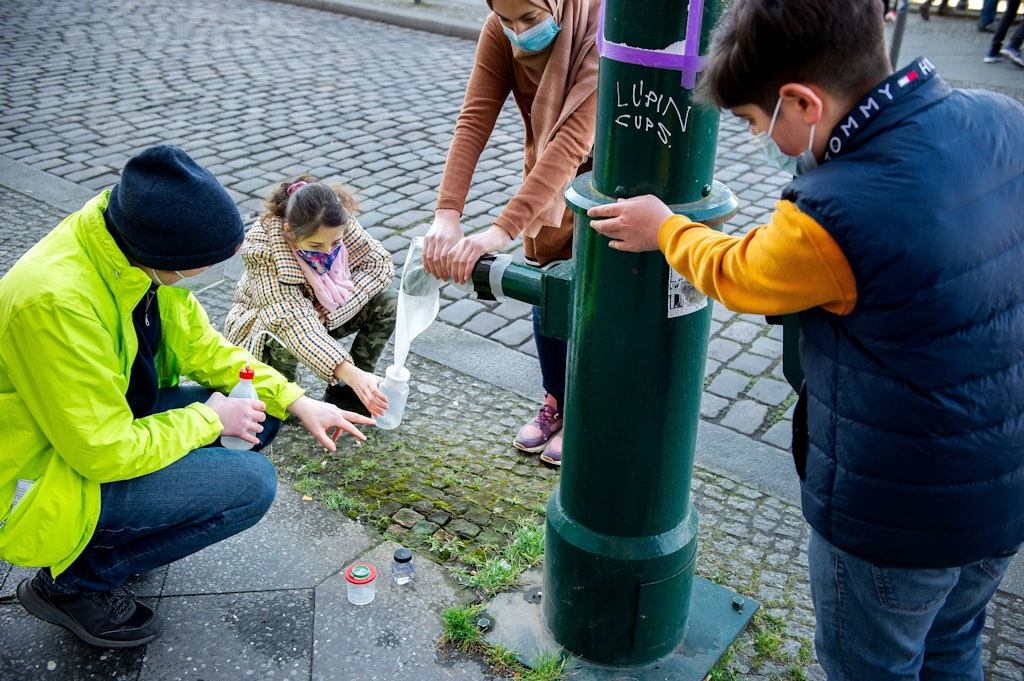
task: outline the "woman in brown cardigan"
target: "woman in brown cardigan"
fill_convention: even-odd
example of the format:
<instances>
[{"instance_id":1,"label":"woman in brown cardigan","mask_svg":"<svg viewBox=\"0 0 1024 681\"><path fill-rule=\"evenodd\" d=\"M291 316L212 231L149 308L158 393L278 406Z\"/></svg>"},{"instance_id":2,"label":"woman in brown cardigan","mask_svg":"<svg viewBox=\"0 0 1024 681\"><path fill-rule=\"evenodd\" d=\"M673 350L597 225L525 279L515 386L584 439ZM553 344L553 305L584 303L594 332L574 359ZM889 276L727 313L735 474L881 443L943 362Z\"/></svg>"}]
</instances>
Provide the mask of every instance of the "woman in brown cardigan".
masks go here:
<instances>
[{"instance_id":1,"label":"woman in brown cardigan","mask_svg":"<svg viewBox=\"0 0 1024 681\"><path fill-rule=\"evenodd\" d=\"M600 8L599 0L487 0L492 12L482 28L474 65L443 173L433 222L424 243L424 265L432 275L462 283L470 278L473 266L483 254L503 249L520 234L527 263L544 268L572 257L573 215L564 203L564 190L577 174L589 169L589 156L594 140L598 59L595 41ZM475 167L507 97L511 93L522 116L525 130L523 183L489 228L465 237L459 223ZM541 453L542 460L555 465L561 464L561 414L564 402L566 343L538 333L539 310L534 308L534 332L546 395L538 415L521 429L513 444L523 451Z\"/></svg>"}]
</instances>

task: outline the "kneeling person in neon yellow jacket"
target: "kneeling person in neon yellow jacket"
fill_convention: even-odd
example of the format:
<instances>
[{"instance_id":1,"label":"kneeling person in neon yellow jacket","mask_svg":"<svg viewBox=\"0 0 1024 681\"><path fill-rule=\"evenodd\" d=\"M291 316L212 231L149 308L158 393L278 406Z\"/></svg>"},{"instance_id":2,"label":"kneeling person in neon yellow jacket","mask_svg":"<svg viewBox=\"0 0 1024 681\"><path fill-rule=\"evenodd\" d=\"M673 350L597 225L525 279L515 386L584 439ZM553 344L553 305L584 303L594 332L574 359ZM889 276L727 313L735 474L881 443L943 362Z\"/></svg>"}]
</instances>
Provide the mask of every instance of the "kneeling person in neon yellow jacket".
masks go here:
<instances>
[{"instance_id":1,"label":"kneeling person in neon yellow jacket","mask_svg":"<svg viewBox=\"0 0 1024 681\"><path fill-rule=\"evenodd\" d=\"M243 222L231 198L211 174L176 146L152 146L128 161L117 185L86 203L22 256L0 281L0 558L16 565L41 568L17 587L19 601L35 616L66 628L92 646L127 647L147 644L163 630L161 618L122 587L126 578L170 563L255 525L270 507L277 489L274 465L257 451L270 442L288 412L331 452L343 431L365 440L353 423L373 423L370 419L304 396L302 389L217 333L192 293L208 286L243 242ZM247 364L255 370L256 400L226 397ZM240 438L254 445L252 451L222 448L219 437ZM183 376L195 384L180 385Z\"/></svg>"}]
</instances>

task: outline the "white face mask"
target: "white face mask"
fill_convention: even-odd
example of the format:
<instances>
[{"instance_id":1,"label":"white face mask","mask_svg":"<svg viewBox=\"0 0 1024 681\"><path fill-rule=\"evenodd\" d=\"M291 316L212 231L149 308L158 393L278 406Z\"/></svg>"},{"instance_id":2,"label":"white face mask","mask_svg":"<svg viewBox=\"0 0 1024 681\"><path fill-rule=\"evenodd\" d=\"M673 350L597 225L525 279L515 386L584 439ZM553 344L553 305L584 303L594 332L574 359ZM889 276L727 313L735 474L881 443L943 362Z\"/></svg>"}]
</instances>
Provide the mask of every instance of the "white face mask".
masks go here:
<instances>
[{"instance_id":1,"label":"white face mask","mask_svg":"<svg viewBox=\"0 0 1024 681\"><path fill-rule=\"evenodd\" d=\"M227 260L212 266L202 272L192 276L185 276L175 269L174 273L181 278L172 284L166 284L160 278L155 269L150 268L153 275L157 282L162 285L185 290L198 294L222 282L225 275Z\"/></svg>"},{"instance_id":2,"label":"white face mask","mask_svg":"<svg viewBox=\"0 0 1024 681\"><path fill-rule=\"evenodd\" d=\"M783 153L771 136L781 107L781 97L775 108L768 131L763 131L751 137L751 143L769 162L794 176L798 176L817 167L818 163L812 151L815 129L815 125L811 124L808 148L795 158Z\"/></svg>"}]
</instances>

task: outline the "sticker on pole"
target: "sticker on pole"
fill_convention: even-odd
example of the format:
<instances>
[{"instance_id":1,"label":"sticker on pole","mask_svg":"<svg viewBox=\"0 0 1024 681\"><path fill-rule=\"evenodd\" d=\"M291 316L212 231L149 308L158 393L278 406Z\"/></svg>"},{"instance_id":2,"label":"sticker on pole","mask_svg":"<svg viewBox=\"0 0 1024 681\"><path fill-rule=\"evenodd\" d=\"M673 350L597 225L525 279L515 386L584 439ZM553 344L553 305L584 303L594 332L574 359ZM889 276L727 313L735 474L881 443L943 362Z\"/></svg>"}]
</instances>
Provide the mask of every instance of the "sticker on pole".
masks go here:
<instances>
[{"instance_id":1,"label":"sticker on pole","mask_svg":"<svg viewBox=\"0 0 1024 681\"><path fill-rule=\"evenodd\" d=\"M674 270L669 267L668 286L667 317L671 318L684 316L704 309L708 304L708 297L695 288L691 283Z\"/></svg>"}]
</instances>

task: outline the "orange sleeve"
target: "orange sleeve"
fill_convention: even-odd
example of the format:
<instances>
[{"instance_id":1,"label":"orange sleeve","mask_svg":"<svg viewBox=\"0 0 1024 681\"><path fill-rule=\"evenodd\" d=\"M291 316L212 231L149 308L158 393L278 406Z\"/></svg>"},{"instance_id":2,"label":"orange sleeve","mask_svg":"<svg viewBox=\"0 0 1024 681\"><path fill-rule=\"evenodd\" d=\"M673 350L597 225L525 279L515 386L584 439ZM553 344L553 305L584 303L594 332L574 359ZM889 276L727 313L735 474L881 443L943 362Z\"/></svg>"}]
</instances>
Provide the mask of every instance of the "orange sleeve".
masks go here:
<instances>
[{"instance_id":1,"label":"orange sleeve","mask_svg":"<svg viewBox=\"0 0 1024 681\"><path fill-rule=\"evenodd\" d=\"M726 235L678 215L666 219L659 229L659 246L670 266L682 275L701 291L736 312L770 315L788 314L818 306L838 315L849 314L855 307L857 296L855 279L846 257L828 232L789 201L778 201L769 223L755 227L743 236Z\"/></svg>"}]
</instances>

